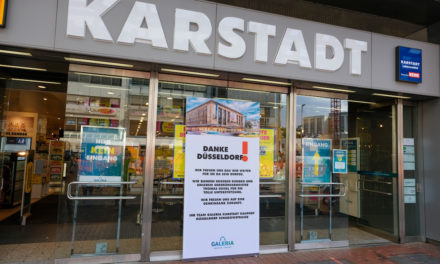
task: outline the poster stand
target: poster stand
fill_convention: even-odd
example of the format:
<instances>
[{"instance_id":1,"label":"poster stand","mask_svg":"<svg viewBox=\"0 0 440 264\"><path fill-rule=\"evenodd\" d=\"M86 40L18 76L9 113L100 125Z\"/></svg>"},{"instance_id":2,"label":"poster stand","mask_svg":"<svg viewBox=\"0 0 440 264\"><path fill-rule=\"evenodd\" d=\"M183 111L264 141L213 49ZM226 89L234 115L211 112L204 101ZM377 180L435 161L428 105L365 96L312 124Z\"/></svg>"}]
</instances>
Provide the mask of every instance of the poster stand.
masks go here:
<instances>
[{"instance_id":1,"label":"poster stand","mask_svg":"<svg viewBox=\"0 0 440 264\"><path fill-rule=\"evenodd\" d=\"M118 219L116 241L116 254L118 254L119 250L120 231L121 223L122 204L122 200L132 200L136 198L136 196L123 196L123 186L136 184L138 182L104 182L100 183L94 182L70 182L67 188L67 196L69 200L73 200L74 202L73 228L72 231L71 252L71 256L74 256L75 237L77 221L78 207L78 202L88 200L119 200L118 213ZM94 187L119 187L120 191L119 196L79 196L79 186ZM71 196L71 190L73 185L77 185L76 189L75 196ZM78 256L91 256L89 255L82 255L82 254ZM94 255L99 255L97 254L91 254Z\"/></svg>"},{"instance_id":2,"label":"poster stand","mask_svg":"<svg viewBox=\"0 0 440 264\"><path fill-rule=\"evenodd\" d=\"M301 208L300 217L300 239L303 243L304 234L303 236L304 228L304 198L329 198L329 240L333 239L332 238L332 198L341 197L345 196L347 191L346 187L344 183L313 183L301 182L301 192L299 196L300 198L300 210ZM323 186L330 186L330 194L304 194L304 189L310 187L320 187ZM343 186L343 193L333 194L333 186ZM308 241L313 241L312 239Z\"/></svg>"}]
</instances>

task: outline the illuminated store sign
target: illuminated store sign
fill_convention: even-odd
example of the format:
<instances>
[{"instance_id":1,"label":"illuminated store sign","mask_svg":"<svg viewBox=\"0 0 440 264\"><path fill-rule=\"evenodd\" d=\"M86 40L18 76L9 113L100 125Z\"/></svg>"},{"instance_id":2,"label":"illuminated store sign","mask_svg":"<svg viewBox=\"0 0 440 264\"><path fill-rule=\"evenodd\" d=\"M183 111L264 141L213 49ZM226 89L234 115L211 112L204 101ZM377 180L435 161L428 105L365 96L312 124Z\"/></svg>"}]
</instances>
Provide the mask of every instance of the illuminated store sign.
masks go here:
<instances>
[{"instance_id":1,"label":"illuminated store sign","mask_svg":"<svg viewBox=\"0 0 440 264\"><path fill-rule=\"evenodd\" d=\"M277 33L277 26L253 21L247 21L239 17L223 17L214 28L208 16L201 12L177 8L175 10L173 39L166 39L159 13L155 4L139 1L135 2L117 38L112 37L102 17L113 8L121 0L95 0L89 3L85 0L70 0L68 8L67 35L74 38L85 38L87 29L94 40L127 45L138 43L148 44L157 49L178 51L185 53L192 51L198 54L210 56L215 52L220 56L232 60L238 60L244 56L249 48L244 39L242 34L250 34L254 36L254 63L282 65L295 64L304 69L313 69L329 72L337 72L343 65L346 50L349 55L349 74L357 76L362 75L362 54L367 52L369 44L365 41L347 38L340 40L332 35L321 33L315 33L314 54L309 54L307 47L302 30L288 27L284 32ZM206 42L214 35L217 29L219 39L214 52ZM274 37L278 34L283 34L283 37L276 47L269 46L269 39ZM271 48L277 48L275 56L269 57Z\"/></svg>"},{"instance_id":2,"label":"illuminated store sign","mask_svg":"<svg viewBox=\"0 0 440 264\"><path fill-rule=\"evenodd\" d=\"M6 26L6 22L7 6L7 0L0 0L0 27L4 27Z\"/></svg>"},{"instance_id":3,"label":"illuminated store sign","mask_svg":"<svg viewBox=\"0 0 440 264\"><path fill-rule=\"evenodd\" d=\"M411 48L400 46L396 47L396 58L397 62L396 69L396 81L403 81L408 82L421 83L422 81L422 50L420 49Z\"/></svg>"}]
</instances>

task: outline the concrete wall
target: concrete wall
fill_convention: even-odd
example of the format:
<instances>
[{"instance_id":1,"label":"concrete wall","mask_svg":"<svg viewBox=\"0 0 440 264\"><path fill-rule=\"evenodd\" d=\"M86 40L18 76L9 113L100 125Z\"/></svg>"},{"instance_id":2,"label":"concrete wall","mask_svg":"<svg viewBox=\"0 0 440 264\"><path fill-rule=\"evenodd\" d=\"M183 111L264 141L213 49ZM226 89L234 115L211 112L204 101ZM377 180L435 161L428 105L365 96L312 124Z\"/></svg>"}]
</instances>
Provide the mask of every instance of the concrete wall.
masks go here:
<instances>
[{"instance_id":1,"label":"concrete wall","mask_svg":"<svg viewBox=\"0 0 440 264\"><path fill-rule=\"evenodd\" d=\"M440 106L440 99L423 102L423 133L424 165L423 163L424 171L425 210L426 222L426 238L440 241L440 179L440 124L439 120Z\"/></svg>"}]
</instances>

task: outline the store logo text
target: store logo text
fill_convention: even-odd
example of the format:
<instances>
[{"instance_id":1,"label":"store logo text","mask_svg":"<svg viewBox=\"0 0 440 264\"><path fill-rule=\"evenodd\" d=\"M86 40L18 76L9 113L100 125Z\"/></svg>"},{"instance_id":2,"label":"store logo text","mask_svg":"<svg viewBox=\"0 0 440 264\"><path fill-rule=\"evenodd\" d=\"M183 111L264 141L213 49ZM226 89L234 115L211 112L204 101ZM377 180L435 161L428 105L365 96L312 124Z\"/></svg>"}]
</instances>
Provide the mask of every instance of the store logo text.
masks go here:
<instances>
[{"instance_id":1,"label":"store logo text","mask_svg":"<svg viewBox=\"0 0 440 264\"><path fill-rule=\"evenodd\" d=\"M222 17L217 26L219 38L217 45L217 54L227 59L236 60L241 58L246 52L246 43L240 33L247 33L254 36L254 62L265 64L269 62L269 39L276 36L277 29L275 25L266 24L254 21L246 21L240 17ZM155 4L137 1L134 4L116 41L118 44L131 45L138 43L146 44L158 49L170 50L169 40L166 39L159 14ZM368 51L368 42L347 38L342 42L334 36L328 34L316 33L314 51L314 68L323 71L334 72L340 69L344 62L345 50L349 50L349 73L353 75L362 75L362 54ZM68 9L67 30L67 36L77 38L85 38L87 28L95 40L110 42L115 41L111 35L102 17L121 0L94 0L90 3L86 0L70 0ZM210 19L205 13L176 8L172 50L182 52L189 52L191 48L195 53L209 56L213 54L212 50L208 47L207 42L213 35L213 27ZM295 64L304 69L312 69L312 65L302 30L287 27L275 56L270 60L276 65Z\"/></svg>"}]
</instances>

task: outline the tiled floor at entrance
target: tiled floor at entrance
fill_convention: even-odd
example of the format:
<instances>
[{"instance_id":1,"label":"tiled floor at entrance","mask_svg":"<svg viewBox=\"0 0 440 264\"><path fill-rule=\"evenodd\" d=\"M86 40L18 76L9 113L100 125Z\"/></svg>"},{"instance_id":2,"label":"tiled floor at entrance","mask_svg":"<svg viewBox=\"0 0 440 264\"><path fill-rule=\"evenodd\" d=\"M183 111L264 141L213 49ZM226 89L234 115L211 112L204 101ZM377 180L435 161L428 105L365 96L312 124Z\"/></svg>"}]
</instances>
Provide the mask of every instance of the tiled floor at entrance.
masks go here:
<instances>
[{"instance_id":1,"label":"tiled floor at entrance","mask_svg":"<svg viewBox=\"0 0 440 264\"><path fill-rule=\"evenodd\" d=\"M32 243L18 244L0 245L0 263L53 263L53 259L55 258L59 259L70 258L70 254L71 242L48 242L44 243ZM122 239L120 242L120 254L129 254L135 252L140 252L140 246L141 244L139 239ZM86 254L93 253L97 241L93 240L94 241L77 241L75 244L75 254ZM108 240L108 252L114 252L116 241L114 240Z\"/></svg>"},{"instance_id":2,"label":"tiled floor at entrance","mask_svg":"<svg viewBox=\"0 0 440 264\"><path fill-rule=\"evenodd\" d=\"M193 264L203 263L212 264L286 264L290 263L301 264L423 264L436 264L440 263L440 247L432 244L420 243L412 243L403 245L395 244L391 245L368 247L349 248L343 249L317 250L283 253L285 254L277 254L261 255L257 257L235 258L195 262L190 262ZM162 262L159 264L173 264L184 263L181 261L173 262Z\"/></svg>"}]
</instances>

